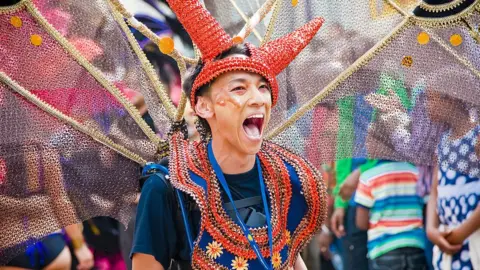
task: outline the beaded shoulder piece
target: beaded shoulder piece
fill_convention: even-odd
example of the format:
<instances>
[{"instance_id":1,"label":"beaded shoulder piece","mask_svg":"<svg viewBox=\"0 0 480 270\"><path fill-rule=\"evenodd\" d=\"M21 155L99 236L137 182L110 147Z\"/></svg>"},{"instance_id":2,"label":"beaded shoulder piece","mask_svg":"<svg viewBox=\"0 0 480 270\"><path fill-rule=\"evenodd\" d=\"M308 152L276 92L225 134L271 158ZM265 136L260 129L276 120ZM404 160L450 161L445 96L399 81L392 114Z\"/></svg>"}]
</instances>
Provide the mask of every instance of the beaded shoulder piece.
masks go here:
<instances>
[{"instance_id":1,"label":"beaded shoulder piece","mask_svg":"<svg viewBox=\"0 0 480 270\"><path fill-rule=\"evenodd\" d=\"M313 166L301 158L272 143L264 142L261 150L258 155L260 160L266 185L269 192L270 197L273 232L273 253L278 254L288 244L288 255L284 264L293 265L296 259L296 255L320 228L326 217L327 206L323 203L326 198L326 190L325 185L317 171ZM226 213L222 206L219 183L208 159L206 143L190 143L184 140L182 133L174 133L171 138L169 169L171 173L170 181L174 187L188 194L194 198L201 211L201 232L207 232L217 242L229 252L246 260L251 260L257 258L240 228ZM287 231L287 218L288 212L293 210L290 206L292 195L292 180L285 164L290 164L294 169L301 185L302 195L306 202L307 211L293 232ZM265 257L270 257L267 231L266 227L252 229L252 235L259 245L262 253ZM199 250L197 241L192 263L202 265L208 269L208 257ZM206 189L192 179L192 173L205 180ZM301 194L293 194L294 197Z\"/></svg>"}]
</instances>

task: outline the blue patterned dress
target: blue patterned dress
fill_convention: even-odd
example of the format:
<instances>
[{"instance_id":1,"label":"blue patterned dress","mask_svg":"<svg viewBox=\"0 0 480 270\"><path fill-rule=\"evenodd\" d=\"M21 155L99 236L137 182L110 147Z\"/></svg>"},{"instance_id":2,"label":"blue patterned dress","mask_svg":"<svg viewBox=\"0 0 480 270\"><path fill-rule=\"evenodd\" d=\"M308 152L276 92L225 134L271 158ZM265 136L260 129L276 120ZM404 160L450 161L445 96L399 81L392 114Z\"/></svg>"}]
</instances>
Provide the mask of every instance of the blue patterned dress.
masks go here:
<instances>
[{"instance_id":1,"label":"blue patterned dress","mask_svg":"<svg viewBox=\"0 0 480 270\"><path fill-rule=\"evenodd\" d=\"M441 224L451 228L457 227L461 224L471 215L478 205L480 197L480 164L475 149L480 131L480 126L478 126L468 132L463 137L454 140L450 139L451 132L446 133L443 137L438 148L439 176L437 206L438 213ZM471 270L472 266L468 243L466 239L460 252L452 256L451 270ZM439 259L434 262L435 269L443 269L440 265L444 254L441 254Z\"/></svg>"}]
</instances>

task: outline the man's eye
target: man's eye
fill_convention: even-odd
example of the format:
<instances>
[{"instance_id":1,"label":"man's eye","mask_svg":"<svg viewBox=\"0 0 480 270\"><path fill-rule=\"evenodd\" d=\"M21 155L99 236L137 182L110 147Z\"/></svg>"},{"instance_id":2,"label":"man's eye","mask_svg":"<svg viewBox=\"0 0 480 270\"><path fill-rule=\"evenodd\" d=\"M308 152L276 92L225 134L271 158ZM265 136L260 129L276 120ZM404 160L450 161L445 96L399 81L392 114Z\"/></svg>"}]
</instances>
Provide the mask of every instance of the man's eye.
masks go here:
<instances>
[{"instance_id":1,"label":"man's eye","mask_svg":"<svg viewBox=\"0 0 480 270\"><path fill-rule=\"evenodd\" d=\"M242 91L246 89L242 86L238 86L240 87L236 87L231 90L232 92L235 91Z\"/></svg>"},{"instance_id":2,"label":"man's eye","mask_svg":"<svg viewBox=\"0 0 480 270\"><path fill-rule=\"evenodd\" d=\"M260 90L265 91L270 91L270 87L267 85L261 85L259 88Z\"/></svg>"}]
</instances>

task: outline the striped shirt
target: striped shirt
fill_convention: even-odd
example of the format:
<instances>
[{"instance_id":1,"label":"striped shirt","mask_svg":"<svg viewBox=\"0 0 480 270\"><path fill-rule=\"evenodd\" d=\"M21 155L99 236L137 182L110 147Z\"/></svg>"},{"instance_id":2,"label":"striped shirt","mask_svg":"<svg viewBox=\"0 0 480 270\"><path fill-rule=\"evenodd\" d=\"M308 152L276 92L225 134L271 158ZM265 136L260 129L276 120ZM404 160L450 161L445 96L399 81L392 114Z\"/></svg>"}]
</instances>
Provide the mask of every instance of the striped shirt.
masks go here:
<instances>
[{"instance_id":1,"label":"striped shirt","mask_svg":"<svg viewBox=\"0 0 480 270\"><path fill-rule=\"evenodd\" d=\"M402 162L389 162L382 163L362 173L360 177L360 182L355 196L355 200L358 206L368 208L370 211L368 237L368 250L370 259L374 259L385 254L390 251L400 248L409 247L425 249L425 234L423 228L423 200L417 193L416 186L418 178L418 171L416 167L408 163Z\"/></svg>"}]
</instances>

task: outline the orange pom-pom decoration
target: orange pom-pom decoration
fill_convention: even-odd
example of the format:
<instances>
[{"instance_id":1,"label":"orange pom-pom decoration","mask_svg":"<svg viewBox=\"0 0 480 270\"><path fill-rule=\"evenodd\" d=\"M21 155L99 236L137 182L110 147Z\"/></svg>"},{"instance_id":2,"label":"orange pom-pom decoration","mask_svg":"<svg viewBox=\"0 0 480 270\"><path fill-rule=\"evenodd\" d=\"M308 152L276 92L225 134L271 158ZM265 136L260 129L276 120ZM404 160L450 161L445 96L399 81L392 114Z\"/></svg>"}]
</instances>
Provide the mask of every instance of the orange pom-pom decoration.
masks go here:
<instances>
[{"instance_id":1,"label":"orange pom-pom decoration","mask_svg":"<svg viewBox=\"0 0 480 270\"><path fill-rule=\"evenodd\" d=\"M174 50L174 42L172 38L170 37L164 37L160 39L158 44L160 51L164 54L171 54Z\"/></svg>"}]
</instances>

